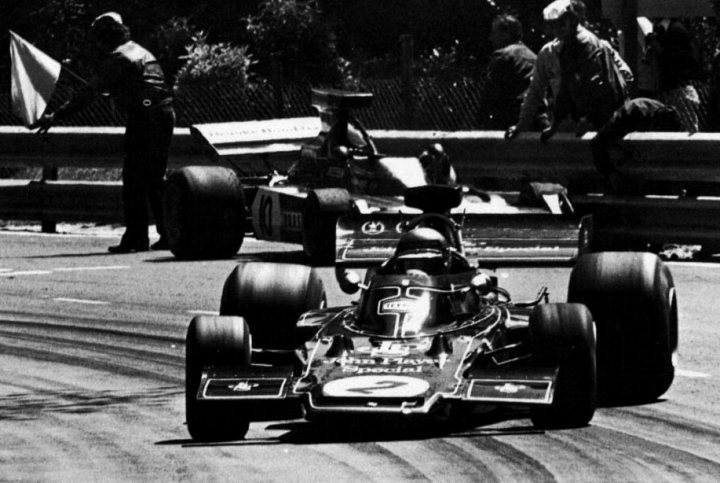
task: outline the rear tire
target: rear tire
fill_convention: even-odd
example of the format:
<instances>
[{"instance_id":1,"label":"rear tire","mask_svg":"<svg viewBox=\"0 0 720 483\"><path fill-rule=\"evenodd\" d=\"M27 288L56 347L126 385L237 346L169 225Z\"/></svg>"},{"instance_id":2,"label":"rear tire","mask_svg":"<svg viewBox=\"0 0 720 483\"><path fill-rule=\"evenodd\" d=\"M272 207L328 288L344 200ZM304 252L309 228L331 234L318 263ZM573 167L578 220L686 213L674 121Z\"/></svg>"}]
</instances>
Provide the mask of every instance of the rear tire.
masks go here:
<instances>
[{"instance_id":1,"label":"rear tire","mask_svg":"<svg viewBox=\"0 0 720 483\"><path fill-rule=\"evenodd\" d=\"M338 188L327 188L310 191L306 199L303 214L302 244L304 252L310 263L314 265L324 265L331 264L335 261L336 239L336 226L338 218L349 211L351 198L347 190Z\"/></svg>"},{"instance_id":2,"label":"rear tire","mask_svg":"<svg viewBox=\"0 0 720 483\"><path fill-rule=\"evenodd\" d=\"M254 345L259 348L294 349L301 342L297 336L295 328L301 314L310 310L326 307L326 295L323 283L317 272L311 267L295 264L281 264L262 262L249 262L237 266L227 278L223 288L220 310L220 314L240 316L246 320L252 332Z\"/></svg>"},{"instance_id":3,"label":"rear tire","mask_svg":"<svg viewBox=\"0 0 720 483\"><path fill-rule=\"evenodd\" d=\"M542 304L535 308L530 319L530 338L533 354L533 362L539 366L559 366L552 405L546 406L536 406L531 409L531 419L535 427L544 429L557 428L575 428L585 426L592 420L597 404L595 336L592 317L588 309L580 304Z\"/></svg>"},{"instance_id":4,"label":"rear tire","mask_svg":"<svg viewBox=\"0 0 720 483\"><path fill-rule=\"evenodd\" d=\"M247 325L241 317L216 317L200 316L192 319L186 337L186 381L185 385L186 419L188 430L192 439L200 441L221 441L243 439L248 430L250 418L242 412L239 406L230 402L198 400L197 395L203 370L207 366L218 366L239 367L251 365L251 348L250 335Z\"/></svg>"},{"instance_id":5,"label":"rear tire","mask_svg":"<svg viewBox=\"0 0 720 483\"><path fill-rule=\"evenodd\" d=\"M168 241L171 252L179 259L200 259L229 258L236 254L244 239L247 212L241 183L234 171L227 168L217 167L192 166L183 168L170 174L167 180L164 193L164 212Z\"/></svg>"},{"instance_id":6,"label":"rear tire","mask_svg":"<svg viewBox=\"0 0 720 483\"><path fill-rule=\"evenodd\" d=\"M598 382L601 393L608 403L637 403L655 400L668 390L674 378L673 355L678 345L678 326L677 303L673 279L667 266L655 254L626 252L608 252L585 255L579 259L571 274L567 301L585 304L591 311L597 328Z\"/></svg>"}]
</instances>

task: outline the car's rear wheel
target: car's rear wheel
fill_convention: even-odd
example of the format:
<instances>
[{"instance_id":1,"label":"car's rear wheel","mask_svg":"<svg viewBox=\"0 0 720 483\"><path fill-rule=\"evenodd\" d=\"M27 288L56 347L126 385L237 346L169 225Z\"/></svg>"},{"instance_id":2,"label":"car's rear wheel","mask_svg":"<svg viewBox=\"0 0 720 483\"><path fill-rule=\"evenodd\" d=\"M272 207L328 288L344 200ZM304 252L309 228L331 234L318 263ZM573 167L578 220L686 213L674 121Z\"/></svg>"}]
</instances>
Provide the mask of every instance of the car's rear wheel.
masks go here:
<instances>
[{"instance_id":1,"label":"car's rear wheel","mask_svg":"<svg viewBox=\"0 0 720 483\"><path fill-rule=\"evenodd\" d=\"M585 304L590 310L597 327L598 351L598 382L601 393L608 403L645 402L657 399L670 387L674 377L673 355L678 346L678 326L677 303L673 279L667 266L655 254L627 252L607 252L585 255L579 259L571 274L567 301Z\"/></svg>"},{"instance_id":2,"label":"car's rear wheel","mask_svg":"<svg viewBox=\"0 0 720 483\"><path fill-rule=\"evenodd\" d=\"M249 262L237 266L228 277L224 285L221 301L220 314L242 316L247 322L253 334L253 342L256 347L287 349L295 348L301 341L297 340L295 327L299 316L307 311L324 307L326 303L326 296L323 283L315 269L304 265L257 262Z\"/></svg>"},{"instance_id":3,"label":"car's rear wheel","mask_svg":"<svg viewBox=\"0 0 720 483\"><path fill-rule=\"evenodd\" d=\"M242 186L239 179L233 170L221 167L190 166L171 173L166 182L164 193L164 213L168 242L171 251L178 259L199 259L228 258L236 254L243 242L247 213Z\"/></svg>"},{"instance_id":4,"label":"car's rear wheel","mask_svg":"<svg viewBox=\"0 0 720 483\"><path fill-rule=\"evenodd\" d=\"M349 211L351 197L347 190L339 188L327 188L310 191L306 199L303 214L302 244L304 252L311 264L318 265L332 264L335 258L336 226L338 217Z\"/></svg>"},{"instance_id":5,"label":"car's rear wheel","mask_svg":"<svg viewBox=\"0 0 720 483\"><path fill-rule=\"evenodd\" d=\"M552 403L548 406L536 406L531 411L531 418L534 425L539 428L572 428L586 426L592 419L597 403L595 336L592 317L588 309L580 304L542 304L535 308L530 319L529 329L534 363L540 366L555 366L559 367Z\"/></svg>"},{"instance_id":6,"label":"car's rear wheel","mask_svg":"<svg viewBox=\"0 0 720 483\"><path fill-rule=\"evenodd\" d=\"M200 316L192 319L186 337L186 380L185 385L186 419L188 430L192 438L199 441L217 441L243 439L248 430L250 420L247 414L243 414L239 405L226 401L216 401L198 400L198 393L203 369L209 366L243 367L251 364L251 346L250 335L247 325L241 317L220 317Z\"/></svg>"}]
</instances>

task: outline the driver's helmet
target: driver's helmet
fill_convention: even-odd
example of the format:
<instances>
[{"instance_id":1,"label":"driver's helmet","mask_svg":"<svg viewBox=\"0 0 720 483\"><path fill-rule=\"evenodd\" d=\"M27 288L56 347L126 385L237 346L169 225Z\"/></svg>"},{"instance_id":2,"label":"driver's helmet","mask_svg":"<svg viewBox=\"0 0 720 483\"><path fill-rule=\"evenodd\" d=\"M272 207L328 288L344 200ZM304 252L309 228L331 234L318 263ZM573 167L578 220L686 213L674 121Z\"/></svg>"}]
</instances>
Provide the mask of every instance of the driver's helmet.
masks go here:
<instances>
[{"instance_id":1,"label":"driver's helmet","mask_svg":"<svg viewBox=\"0 0 720 483\"><path fill-rule=\"evenodd\" d=\"M450 260L448 250L450 246L444 236L437 231L426 227L418 227L403 234L398 243L394 256L384 263L380 269L381 274L403 274L411 277L414 283L430 285L429 277L447 274Z\"/></svg>"},{"instance_id":2,"label":"driver's helmet","mask_svg":"<svg viewBox=\"0 0 720 483\"><path fill-rule=\"evenodd\" d=\"M418 227L403 234L398 243L395 254L398 255L404 252L427 249L444 250L450 248L449 242L441 233L434 229L425 227Z\"/></svg>"}]
</instances>

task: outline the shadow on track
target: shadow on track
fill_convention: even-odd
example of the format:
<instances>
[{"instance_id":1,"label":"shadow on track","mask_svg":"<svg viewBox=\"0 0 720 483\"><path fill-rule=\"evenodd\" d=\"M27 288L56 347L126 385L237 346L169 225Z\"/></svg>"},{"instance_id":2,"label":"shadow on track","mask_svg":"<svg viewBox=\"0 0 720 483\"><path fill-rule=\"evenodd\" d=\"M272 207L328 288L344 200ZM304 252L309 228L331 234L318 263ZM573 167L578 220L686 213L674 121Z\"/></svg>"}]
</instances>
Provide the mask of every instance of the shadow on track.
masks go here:
<instances>
[{"instance_id":1,"label":"shadow on track","mask_svg":"<svg viewBox=\"0 0 720 483\"><path fill-rule=\"evenodd\" d=\"M196 442L189 438L161 441L154 443L158 445L177 445L189 448L215 446L269 446L281 444L306 445L319 444L406 441L442 438L494 437L543 434L545 432L535 429L531 424L517 426L484 428L483 427L505 422L509 422L527 417L527 414L506 412L500 410L480 415L473 415L467 420L453 423L431 422L420 419L411 421L394 418L374 418L370 419L351 417L337 418L314 422L299 420L285 421L268 424L266 432L287 431L276 437L271 434L266 438L250 438L236 441Z\"/></svg>"}]
</instances>

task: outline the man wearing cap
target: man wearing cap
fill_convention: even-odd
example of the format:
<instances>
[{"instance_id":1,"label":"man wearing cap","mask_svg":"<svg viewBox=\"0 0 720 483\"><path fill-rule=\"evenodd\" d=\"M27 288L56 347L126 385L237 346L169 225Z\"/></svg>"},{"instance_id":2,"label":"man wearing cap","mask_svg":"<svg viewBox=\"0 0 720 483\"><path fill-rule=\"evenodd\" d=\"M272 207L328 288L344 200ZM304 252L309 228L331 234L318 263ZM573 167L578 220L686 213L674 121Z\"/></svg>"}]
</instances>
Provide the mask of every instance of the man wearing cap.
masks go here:
<instances>
[{"instance_id":1,"label":"man wearing cap","mask_svg":"<svg viewBox=\"0 0 720 483\"><path fill-rule=\"evenodd\" d=\"M585 4L577 0L556 0L549 4L543 11L543 18L555 38L544 45L538 53L530 84L524 96L520 111L518 123L509 127L506 132L506 138L511 139L517 136L521 132L532 128L534 123L538 124L543 129L549 129L553 122L552 114L560 92L562 74L560 60L563 45L571 34L584 38L591 36L597 38L580 24L585 18ZM633 81L633 74L629 67L606 40L597 39L612 56L612 60L627 84ZM563 30L563 24L559 19L571 9L578 19L578 26L572 30L567 29ZM568 129L575 129L577 126L571 125ZM560 129L565 130L561 125Z\"/></svg>"},{"instance_id":2,"label":"man wearing cap","mask_svg":"<svg viewBox=\"0 0 720 483\"><path fill-rule=\"evenodd\" d=\"M154 56L144 48L131 40L129 30L118 13L108 12L97 17L91 24L91 35L101 51L101 57L94 74L86 86L73 94L72 98L53 113L44 115L32 128L39 127L41 132L47 131L57 120L66 117L88 105L97 94L110 93L117 107L126 115L126 130L124 140L123 190L123 206L126 228L119 245L109 247L111 253L127 253L148 250L149 205L155 219L160 240L151 247L155 249L167 249L167 243L163 224L161 190L168 159L168 153L175 121L171 90L167 87L162 69Z\"/></svg>"},{"instance_id":3,"label":"man wearing cap","mask_svg":"<svg viewBox=\"0 0 720 483\"><path fill-rule=\"evenodd\" d=\"M557 26L558 37L562 42L559 58L561 70L561 80L551 128L544 130L540 139L547 140L557 129L558 123L569 117L582 126L578 133L593 129L600 129L610 118L615 110L621 106L629 97L629 88L622 74L613 61L614 49L582 26L583 15L577 7L577 0L569 0L569 5L558 11Z\"/></svg>"}]
</instances>

